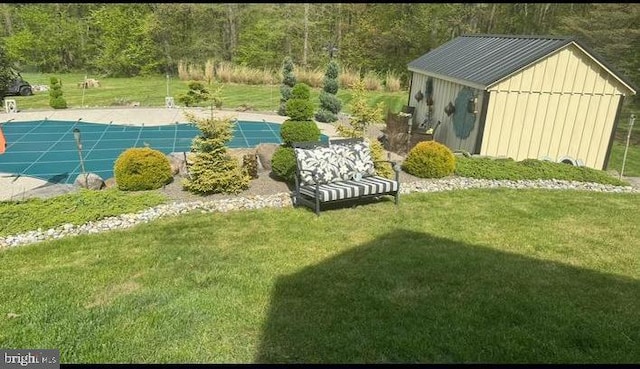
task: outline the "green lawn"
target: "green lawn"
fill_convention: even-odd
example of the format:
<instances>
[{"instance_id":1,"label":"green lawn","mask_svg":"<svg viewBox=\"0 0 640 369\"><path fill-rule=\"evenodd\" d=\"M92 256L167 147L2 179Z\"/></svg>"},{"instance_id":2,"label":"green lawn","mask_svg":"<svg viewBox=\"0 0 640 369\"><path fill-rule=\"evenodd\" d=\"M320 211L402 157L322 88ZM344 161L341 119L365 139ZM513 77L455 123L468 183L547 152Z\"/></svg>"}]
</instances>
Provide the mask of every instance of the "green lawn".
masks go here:
<instances>
[{"instance_id":1,"label":"green lawn","mask_svg":"<svg viewBox=\"0 0 640 369\"><path fill-rule=\"evenodd\" d=\"M640 177L640 145L630 145L628 151L624 171L624 176L631 177ZM610 159L608 169L615 170L619 173L622 169L622 165L625 148L625 144L614 140Z\"/></svg>"},{"instance_id":2,"label":"green lawn","mask_svg":"<svg viewBox=\"0 0 640 369\"><path fill-rule=\"evenodd\" d=\"M152 191L142 192L130 192L120 191L114 188L100 191L82 190L76 193L62 195L47 199L34 198L23 201L8 201L0 202L0 237L16 234L41 228L45 230L52 227L56 227L68 223L78 225L112 216L140 211L167 201L166 197L160 193Z\"/></svg>"},{"instance_id":3,"label":"green lawn","mask_svg":"<svg viewBox=\"0 0 640 369\"><path fill-rule=\"evenodd\" d=\"M91 88L84 90L84 101L82 89L77 87L77 83L84 81L84 74L51 74L23 73L23 78L33 85L49 85L49 80L52 75L62 79L63 87L63 96L68 104L69 108L94 107L125 106L133 102L139 102L142 107L155 107L164 106L167 93L167 79L163 76L136 77L130 78L101 78L94 76L88 76L99 80L102 85L98 88ZM280 85L258 85L224 84L223 91L223 108L233 109L245 105L256 111L276 111L279 105L280 93ZM407 101L407 92L369 92L370 102L375 103L382 101L394 111L400 111L402 107ZM34 96L22 97L15 97L20 110L39 109L51 109L49 105L49 92L35 92ZM172 77L169 87L169 95L174 97L176 104L180 104L177 98L188 91L188 82ZM343 103L343 112L349 113L348 103L351 98L350 90L339 89L338 96ZM319 102L318 97L321 90L312 88L312 99Z\"/></svg>"},{"instance_id":4,"label":"green lawn","mask_svg":"<svg viewBox=\"0 0 640 369\"><path fill-rule=\"evenodd\" d=\"M640 363L640 204L640 194L608 194L591 192L495 189L404 195L398 208L391 201L323 212L318 219L309 209L275 209L217 214L193 214L144 224L128 230L65 239L0 251L0 348L60 348L62 363L143 363L359 362L608 363Z\"/></svg>"}]
</instances>

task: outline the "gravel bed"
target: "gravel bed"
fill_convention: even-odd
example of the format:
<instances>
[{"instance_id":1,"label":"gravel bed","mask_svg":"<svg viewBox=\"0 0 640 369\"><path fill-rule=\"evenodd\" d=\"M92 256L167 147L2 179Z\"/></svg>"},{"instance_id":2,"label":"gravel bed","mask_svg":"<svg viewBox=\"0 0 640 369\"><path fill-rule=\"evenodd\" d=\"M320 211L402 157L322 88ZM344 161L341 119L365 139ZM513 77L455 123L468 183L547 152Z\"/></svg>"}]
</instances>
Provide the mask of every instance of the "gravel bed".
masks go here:
<instances>
[{"instance_id":1,"label":"gravel bed","mask_svg":"<svg viewBox=\"0 0 640 369\"><path fill-rule=\"evenodd\" d=\"M204 213L259 209L264 208L284 208L292 206L291 193L284 184L280 183L270 188L269 179L264 179L260 182L252 182L253 192L247 191L238 196L228 195L214 195L196 200L190 200L190 194L180 190L177 185L162 190L174 201L138 212L109 217L98 221L89 222L81 225L65 224L58 227L45 230L41 228L23 233L0 238L0 249L28 244L75 235L98 233L118 229L125 229L141 223L147 223L159 218L195 212ZM523 189L527 188L561 190L576 190L617 193L640 193L640 188L629 186L618 186L570 181L552 180L522 180L518 181L477 179L457 177L450 177L442 179L426 179L405 181L408 177L404 175L401 179L401 193L424 192L436 192L477 188L506 188ZM268 194L269 188L280 192Z\"/></svg>"}]
</instances>

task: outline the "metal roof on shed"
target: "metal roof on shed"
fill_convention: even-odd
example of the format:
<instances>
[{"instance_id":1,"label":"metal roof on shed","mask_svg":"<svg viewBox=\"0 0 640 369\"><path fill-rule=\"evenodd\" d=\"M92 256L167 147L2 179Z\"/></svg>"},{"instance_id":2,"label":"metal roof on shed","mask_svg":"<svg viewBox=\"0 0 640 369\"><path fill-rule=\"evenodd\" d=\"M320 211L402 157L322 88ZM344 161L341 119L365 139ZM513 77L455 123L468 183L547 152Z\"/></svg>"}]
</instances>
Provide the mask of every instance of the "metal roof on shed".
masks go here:
<instances>
[{"instance_id":1,"label":"metal roof on shed","mask_svg":"<svg viewBox=\"0 0 640 369\"><path fill-rule=\"evenodd\" d=\"M448 42L409 63L407 68L484 86L488 86L537 61L557 50L573 42L591 53L593 52L579 43L572 37L500 35L462 35ZM636 88L631 83L615 73L603 60L595 55L591 54L590 56L608 68L620 81Z\"/></svg>"}]
</instances>

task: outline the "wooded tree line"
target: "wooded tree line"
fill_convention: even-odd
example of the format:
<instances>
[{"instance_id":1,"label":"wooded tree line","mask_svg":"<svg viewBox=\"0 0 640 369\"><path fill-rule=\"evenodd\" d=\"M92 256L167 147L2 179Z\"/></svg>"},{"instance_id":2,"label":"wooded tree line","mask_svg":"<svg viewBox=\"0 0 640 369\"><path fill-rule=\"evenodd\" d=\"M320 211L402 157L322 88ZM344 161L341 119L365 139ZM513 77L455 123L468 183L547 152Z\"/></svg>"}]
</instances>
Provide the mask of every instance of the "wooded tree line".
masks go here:
<instances>
[{"instance_id":1,"label":"wooded tree line","mask_svg":"<svg viewBox=\"0 0 640 369\"><path fill-rule=\"evenodd\" d=\"M281 68L284 57L290 56L298 67L324 68L329 59L329 49L336 48L334 55L342 65L381 72L390 71L406 76L406 63L461 34L476 33L538 35L568 35L578 37L633 81L640 82L640 5L632 3L569 4L565 3L469 3L433 4L331 3L297 4L285 3L263 4L145 3L141 4L55 3L11 4L0 4L0 35L8 56L20 70L60 73L72 71L98 73L109 76L131 76L148 73L176 73L178 61L203 63L208 60L227 61L252 67Z\"/></svg>"}]
</instances>

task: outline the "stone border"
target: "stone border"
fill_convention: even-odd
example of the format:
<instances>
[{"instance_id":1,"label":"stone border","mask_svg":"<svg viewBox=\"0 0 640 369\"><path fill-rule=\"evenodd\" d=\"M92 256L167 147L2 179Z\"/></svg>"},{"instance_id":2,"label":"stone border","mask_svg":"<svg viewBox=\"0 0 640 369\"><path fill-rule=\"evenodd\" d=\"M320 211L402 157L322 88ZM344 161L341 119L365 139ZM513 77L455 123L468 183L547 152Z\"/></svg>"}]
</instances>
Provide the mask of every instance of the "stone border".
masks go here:
<instances>
[{"instance_id":1,"label":"stone border","mask_svg":"<svg viewBox=\"0 0 640 369\"><path fill-rule=\"evenodd\" d=\"M202 213L225 212L240 210L250 210L266 208L284 208L292 206L291 193L279 193L274 195L262 196L240 197L207 201L177 202L160 205L134 213L129 213L105 218L101 220L80 225L66 224L46 230L40 229L0 238L0 249L24 245L71 236L86 234L93 234L118 229L126 229L141 223L147 223L156 219L184 214L198 210ZM454 177L445 179L423 180L406 183L402 183L400 192L404 194L418 192L437 192L477 188L545 189L554 190L574 190L617 193L640 193L640 189L627 186L617 186L592 183L556 180L521 180L517 181L503 180L494 180Z\"/></svg>"}]
</instances>

